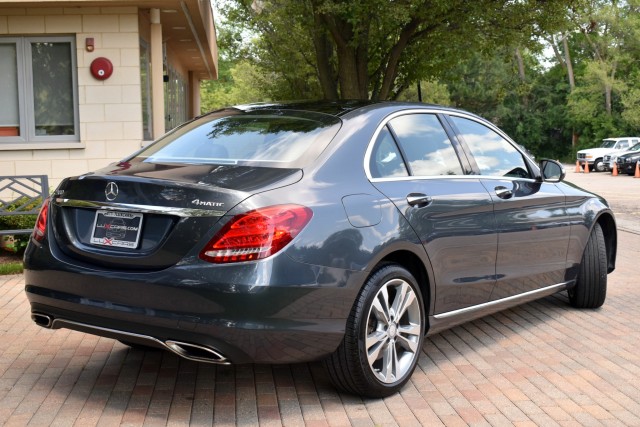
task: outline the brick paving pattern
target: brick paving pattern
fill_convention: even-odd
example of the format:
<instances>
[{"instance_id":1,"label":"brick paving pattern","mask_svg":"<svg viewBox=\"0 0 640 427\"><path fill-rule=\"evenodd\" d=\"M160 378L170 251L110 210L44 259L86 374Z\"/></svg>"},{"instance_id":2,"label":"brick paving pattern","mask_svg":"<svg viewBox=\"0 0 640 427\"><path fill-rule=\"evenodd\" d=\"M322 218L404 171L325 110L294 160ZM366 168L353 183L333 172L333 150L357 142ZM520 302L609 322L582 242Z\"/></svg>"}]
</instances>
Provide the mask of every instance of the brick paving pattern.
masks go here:
<instances>
[{"instance_id":1,"label":"brick paving pattern","mask_svg":"<svg viewBox=\"0 0 640 427\"><path fill-rule=\"evenodd\" d=\"M320 364L217 366L183 360L167 352L134 350L116 341L66 330L48 331L32 323L22 276L0 276L0 425L67 426L181 426L185 425L336 426L404 426L419 425L476 426L640 426L640 289L637 278L637 263L640 258L640 234L620 230L617 270L609 276L608 298L599 310L578 310L568 307L566 295L560 294L471 322L428 338L416 372L401 393L382 400L370 400L336 392L329 383Z\"/></svg>"},{"instance_id":2,"label":"brick paving pattern","mask_svg":"<svg viewBox=\"0 0 640 427\"><path fill-rule=\"evenodd\" d=\"M640 425L640 352L640 289L637 285L635 263L640 257L640 235L621 232L618 268L609 278L609 293L604 307L596 311L571 309L563 293L474 321L428 338L417 371L400 394L381 400L369 400L336 392L329 384L320 364L217 366L186 361L167 352L133 350L116 341L66 330L47 331L31 322L21 276L0 276L0 423L10 426L17 425L53 426L254 425L275 426L404 425L577 425Z\"/></svg>"}]
</instances>

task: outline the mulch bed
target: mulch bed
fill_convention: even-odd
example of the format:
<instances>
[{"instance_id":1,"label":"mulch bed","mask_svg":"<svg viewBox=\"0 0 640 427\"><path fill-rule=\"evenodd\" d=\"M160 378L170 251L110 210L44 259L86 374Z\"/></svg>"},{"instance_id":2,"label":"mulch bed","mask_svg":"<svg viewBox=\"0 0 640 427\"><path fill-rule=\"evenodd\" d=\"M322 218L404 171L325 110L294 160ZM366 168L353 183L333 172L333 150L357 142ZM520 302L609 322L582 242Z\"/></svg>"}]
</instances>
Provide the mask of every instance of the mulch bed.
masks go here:
<instances>
[{"instance_id":1,"label":"mulch bed","mask_svg":"<svg viewBox=\"0 0 640 427\"><path fill-rule=\"evenodd\" d=\"M16 254L0 250L0 264L13 263L19 262L18 263L22 262L22 256L20 255L16 255Z\"/></svg>"}]
</instances>

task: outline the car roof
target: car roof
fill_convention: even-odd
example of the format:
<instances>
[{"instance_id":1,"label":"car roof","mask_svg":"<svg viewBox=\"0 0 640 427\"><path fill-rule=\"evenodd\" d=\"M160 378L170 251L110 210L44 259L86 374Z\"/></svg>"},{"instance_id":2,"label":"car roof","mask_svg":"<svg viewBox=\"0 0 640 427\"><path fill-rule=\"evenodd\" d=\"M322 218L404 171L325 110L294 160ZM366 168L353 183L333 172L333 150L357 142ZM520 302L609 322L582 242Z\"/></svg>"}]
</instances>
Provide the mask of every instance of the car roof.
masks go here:
<instances>
[{"instance_id":1,"label":"car roof","mask_svg":"<svg viewBox=\"0 0 640 427\"><path fill-rule=\"evenodd\" d=\"M258 112L262 110L295 110L308 111L327 114L337 117L340 117L359 109L367 107L388 107L395 106L401 108L426 108L424 107L453 111L454 109L432 104L388 101L347 100L346 100L339 101L300 101L267 103L257 103L242 105L231 107L246 112Z\"/></svg>"}]
</instances>

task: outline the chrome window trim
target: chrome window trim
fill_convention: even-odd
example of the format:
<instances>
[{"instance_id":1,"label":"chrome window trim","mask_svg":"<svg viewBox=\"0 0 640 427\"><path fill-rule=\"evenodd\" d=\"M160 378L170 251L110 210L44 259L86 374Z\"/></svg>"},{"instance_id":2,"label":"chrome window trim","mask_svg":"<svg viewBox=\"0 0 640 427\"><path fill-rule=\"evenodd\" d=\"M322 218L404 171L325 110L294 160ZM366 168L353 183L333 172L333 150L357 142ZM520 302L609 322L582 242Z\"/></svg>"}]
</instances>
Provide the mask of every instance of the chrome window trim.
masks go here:
<instances>
[{"instance_id":1,"label":"chrome window trim","mask_svg":"<svg viewBox=\"0 0 640 427\"><path fill-rule=\"evenodd\" d=\"M370 178L369 181L373 183L388 182L417 181L415 180L427 181L436 179L439 180L445 179L450 180L485 180L529 182L534 183L539 181L533 178L523 178L506 176L484 175L438 175L436 176L414 176L400 177L378 178Z\"/></svg>"},{"instance_id":2,"label":"chrome window trim","mask_svg":"<svg viewBox=\"0 0 640 427\"><path fill-rule=\"evenodd\" d=\"M364 158L364 167L365 173L369 181L378 180L374 182L381 182L380 180L385 180L400 178L407 178L414 179L422 177L417 175L404 177L382 178L373 178L369 169L370 158L376 141L381 131L388 123L390 121L397 117L412 114L432 114L436 115L445 113L444 110L428 108L420 109L413 108L411 109L397 111L388 115L383 120L377 127L372 137L369 142ZM447 175L451 177L455 175ZM426 178L431 176L423 176Z\"/></svg>"},{"instance_id":3,"label":"chrome window trim","mask_svg":"<svg viewBox=\"0 0 640 427\"><path fill-rule=\"evenodd\" d=\"M118 203L79 200L59 198L56 198L54 202L57 206L81 208L102 209L106 210L119 211L136 212L150 214L171 215L185 218L190 217L222 217L226 212L223 211L187 208L171 207L164 207L145 205Z\"/></svg>"},{"instance_id":4,"label":"chrome window trim","mask_svg":"<svg viewBox=\"0 0 640 427\"><path fill-rule=\"evenodd\" d=\"M506 141L511 144L513 148L523 156L523 159L528 165L530 162L533 167L538 167L535 161L526 153L521 149L519 144L517 143L505 133L491 122L475 117L471 115L468 115L455 111L443 113L450 116L456 116L473 121L490 129L494 131ZM470 152L471 156L473 156L473 152ZM503 178L511 178L509 177L500 177ZM487 176L479 174L481 176ZM537 172L540 173L539 169ZM490 176L495 176L493 175L487 175ZM523 179L528 179L526 178L520 178ZM470 146L469 149L471 151Z\"/></svg>"},{"instance_id":5,"label":"chrome window trim","mask_svg":"<svg viewBox=\"0 0 640 427\"><path fill-rule=\"evenodd\" d=\"M458 111L452 111L440 109L426 108L424 109L410 109L397 111L385 117L379 125L370 140L365 153L363 166L367 179L373 183L381 182L402 181L439 179L467 179L471 178L475 179L516 180L520 181L539 182L534 178L523 178L489 175L439 175L427 176L417 175L397 177L373 178L369 167L374 145L382 129L392 120L397 117L410 114L439 114L459 117L474 121L496 132L515 148L524 157L528 157L512 139L493 124L489 122L470 114Z\"/></svg>"}]
</instances>

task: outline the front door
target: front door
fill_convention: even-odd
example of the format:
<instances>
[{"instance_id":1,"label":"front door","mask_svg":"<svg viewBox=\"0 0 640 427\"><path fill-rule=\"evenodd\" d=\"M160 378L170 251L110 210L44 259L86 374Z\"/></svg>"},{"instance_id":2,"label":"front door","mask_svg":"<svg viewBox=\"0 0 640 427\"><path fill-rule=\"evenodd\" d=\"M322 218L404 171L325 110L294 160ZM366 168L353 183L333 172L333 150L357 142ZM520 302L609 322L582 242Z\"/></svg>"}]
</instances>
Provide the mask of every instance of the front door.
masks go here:
<instances>
[{"instance_id":1,"label":"front door","mask_svg":"<svg viewBox=\"0 0 640 427\"><path fill-rule=\"evenodd\" d=\"M570 231L570 225L565 206L565 195L552 183L540 182L534 178L529 166L520 152L508 141L493 130L478 122L466 118L453 116L451 120L461 135L471 154L482 177L481 181L493 199L498 236L498 253L496 263L496 286L489 299L495 300L563 282L566 266L566 260Z\"/></svg>"}]
</instances>

